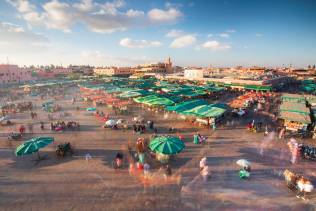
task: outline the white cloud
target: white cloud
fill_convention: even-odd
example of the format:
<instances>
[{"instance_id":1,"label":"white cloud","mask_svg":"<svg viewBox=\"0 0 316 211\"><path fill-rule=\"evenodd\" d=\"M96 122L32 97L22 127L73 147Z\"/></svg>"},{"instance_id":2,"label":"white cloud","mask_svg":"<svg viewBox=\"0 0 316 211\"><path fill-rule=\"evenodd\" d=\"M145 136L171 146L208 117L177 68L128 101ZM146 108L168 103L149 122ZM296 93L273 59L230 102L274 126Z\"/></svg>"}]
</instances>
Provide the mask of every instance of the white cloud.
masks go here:
<instances>
[{"instance_id":1,"label":"white cloud","mask_svg":"<svg viewBox=\"0 0 316 211\"><path fill-rule=\"evenodd\" d=\"M118 66L124 66L137 65L142 63L146 63L151 61L153 61L145 56L129 57L131 56L127 57L122 56L118 57L98 51L81 51L81 60L82 64L89 64L97 66L113 66L111 65Z\"/></svg>"},{"instance_id":2,"label":"white cloud","mask_svg":"<svg viewBox=\"0 0 316 211\"><path fill-rule=\"evenodd\" d=\"M115 15L119 13L119 10L117 10L125 5L125 2L122 0L115 0L112 2L106 2L103 4L101 4L99 5L101 9L100 11L103 11L100 13L106 14Z\"/></svg>"},{"instance_id":3,"label":"white cloud","mask_svg":"<svg viewBox=\"0 0 316 211\"><path fill-rule=\"evenodd\" d=\"M262 37L264 35L260 33L256 33L255 36L258 37Z\"/></svg>"},{"instance_id":4,"label":"white cloud","mask_svg":"<svg viewBox=\"0 0 316 211\"><path fill-rule=\"evenodd\" d=\"M32 4L27 0L7 0L7 2L17 9L18 12L20 12L22 18L26 20L30 25L41 25L44 18L42 14L41 16L37 11L36 13L36 6Z\"/></svg>"},{"instance_id":5,"label":"white cloud","mask_svg":"<svg viewBox=\"0 0 316 211\"><path fill-rule=\"evenodd\" d=\"M28 0L6 0L19 11L19 16L25 20L30 26L44 26L50 29L55 29L62 30L65 32L71 32L72 26L79 23L85 25L90 31L101 33L112 33L112 32L125 30L131 27L142 26L149 26L150 24L173 23L183 14L178 9L170 8L163 10L155 8L149 11L146 16L144 11L132 9L124 10L125 1L121 0L115 0L103 3L99 3L94 0L83 0L72 2L61 0L51 0L38 6L42 8L38 8Z\"/></svg>"},{"instance_id":6,"label":"white cloud","mask_svg":"<svg viewBox=\"0 0 316 211\"><path fill-rule=\"evenodd\" d=\"M233 29L229 29L231 30L227 30L227 33L235 33L237 31Z\"/></svg>"},{"instance_id":7,"label":"white cloud","mask_svg":"<svg viewBox=\"0 0 316 211\"><path fill-rule=\"evenodd\" d=\"M166 36L167 37L172 37L170 38L178 37L184 35L184 32L181 30L172 29L172 30L167 33Z\"/></svg>"},{"instance_id":8,"label":"white cloud","mask_svg":"<svg viewBox=\"0 0 316 211\"><path fill-rule=\"evenodd\" d=\"M192 45L196 42L196 38L195 35L183 35L185 36L181 36L173 40L173 41L170 46L172 48L182 48L187 47Z\"/></svg>"},{"instance_id":9,"label":"white cloud","mask_svg":"<svg viewBox=\"0 0 316 211\"><path fill-rule=\"evenodd\" d=\"M69 12L71 9L70 5L66 3L62 3L57 0L53 0L53 1L47 3L43 5L44 10L46 11L45 15L45 19L49 20L46 23L49 28L58 29L60 29L66 32L69 32L71 27L73 23L74 16L72 12Z\"/></svg>"},{"instance_id":10,"label":"white cloud","mask_svg":"<svg viewBox=\"0 0 316 211\"><path fill-rule=\"evenodd\" d=\"M208 34L207 37L213 37L213 34Z\"/></svg>"},{"instance_id":11,"label":"white cloud","mask_svg":"<svg viewBox=\"0 0 316 211\"><path fill-rule=\"evenodd\" d=\"M15 54L15 55L19 54L23 52L27 54L30 53L30 48L32 52L32 53L43 50L43 48L47 48L50 47L51 43L49 41L44 35L32 32L18 25L10 23L6 23L0 22L0 54L5 54L3 55Z\"/></svg>"},{"instance_id":12,"label":"white cloud","mask_svg":"<svg viewBox=\"0 0 316 211\"><path fill-rule=\"evenodd\" d=\"M2 42L14 45L26 44L41 43L48 43L48 39L44 36L40 34L29 31L27 31L21 26L14 24L10 23L0 22L0 39Z\"/></svg>"},{"instance_id":13,"label":"white cloud","mask_svg":"<svg viewBox=\"0 0 316 211\"><path fill-rule=\"evenodd\" d=\"M19 12L24 13L33 12L33 11L35 8L36 7L28 2L29 1L23 0L7 0L8 4L9 3L15 7L16 7Z\"/></svg>"},{"instance_id":14,"label":"white cloud","mask_svg":"<svg viewBox=\"0 0 316 211\"><path fill-rule=\"evenodd\" d=\"M156 22L174 22L183 15L182 14L178 9L172 8L167 9L169 10L153 9L148 12L148 17L149 17L151 21Z\"/></svg>"},{"instance_id":15,"label":"white cloud","mask_svg":"<svg viewBox=\"0 0 316 211\"><path fill-rule=\"evenodd\" d=\"M212 40L208 41L204 43L203 43L201 47L206 49L217 50L221 50L230 49L231 47L231 46L227 44L223 44L215 40Z\"/></svg>"},{"instance_id":16,"label":"white cloud","mask_svg":"<svg viewBox=\"0 0 316 211\"><path fill-rule=\"evenodd\" d=\"M131 48L141 48L156 47L160 47L162 45L161 42L157 41L138 40L133 40L129 38L123 38L119 43L121 46Z\"/></svg>"},{"instance_id":17,"label":"white cloud","mask_svg":"<svg viewBox=\"0 0 316 211\"><path fill-rule=\"evenodd\" d=\"M219 36L225 38L229 38L230 36L230 35L226 33L223 33L219 34Z\"/></svg>"},{"instance_id":18,"label":"white cloud","mask_svg":"<svg viewBox=\"0 0 316 211\"><path fill-rule=\"evenodd\" d=\"M144 12L142 11L130 9L130 10L127 11L126 14L128 17L140 17L144 16Z\"/></svg>"},{"instance_id":19,"label":"white cloud","mask_svg":"<svg viewBox=\"0 0 316 211\"><path fill-rule=\"evenodd\" d=\"M18 25L11 23L6 22L2 22L2 24L0 21L0 27L4 30L5 30L9 32L15 32L19 33L20 32L24 32L24 28Z\"/></svg>"},{"instance_id":20,"label":"white cloud","mask_svg":"<svg viewBox=\"0 0 316 211\"><path fill-rule=\"evenodd\" d=\"M79 3L75 3L74 2L73 7L76 8L81 11L85 12L92 11L95 6L95 3L94 5L93 0L81 0L81 2Z\"/></svg>"},{"instance_id":21,"label":"white cloud","mask_svg":"<svg viewBox=\"0 0 316 211\"><path fill-rule=\"evenodd\" d=\"M166 2L165 5L166 8L177 8L182 7L184 6L180 3L176 3Z\"/></svg>"}]
</instances>

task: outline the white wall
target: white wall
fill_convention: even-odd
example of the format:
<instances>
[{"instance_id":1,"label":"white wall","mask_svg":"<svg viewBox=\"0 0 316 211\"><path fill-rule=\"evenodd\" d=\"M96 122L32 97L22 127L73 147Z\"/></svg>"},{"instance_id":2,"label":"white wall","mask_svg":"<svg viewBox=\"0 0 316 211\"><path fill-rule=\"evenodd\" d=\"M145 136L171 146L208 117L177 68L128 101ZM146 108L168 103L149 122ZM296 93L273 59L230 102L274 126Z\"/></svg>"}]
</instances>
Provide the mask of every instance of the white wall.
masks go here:
<instances>
[{"instance_id":1,"label":"white wall","mask_svg":"<svg viewBox=\"0 0 316 211\"><path fill-rule=\"evenodd\" d=\"M204 76L204 70L200 69L188 69L184 71L184 77L189 79L192 78L203 78Z\"/></svg>"}]
</instances>

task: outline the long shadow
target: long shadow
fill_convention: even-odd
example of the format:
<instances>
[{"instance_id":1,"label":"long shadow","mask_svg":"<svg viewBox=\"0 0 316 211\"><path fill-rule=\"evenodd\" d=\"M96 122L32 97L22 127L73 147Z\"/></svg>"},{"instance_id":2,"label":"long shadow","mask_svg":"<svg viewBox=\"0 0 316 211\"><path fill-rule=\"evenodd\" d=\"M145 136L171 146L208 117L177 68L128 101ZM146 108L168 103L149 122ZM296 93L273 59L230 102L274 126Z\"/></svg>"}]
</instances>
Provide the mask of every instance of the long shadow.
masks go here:
<instances>
[{"instance_id":1,"label":"long shadow","mask_svg":"<svg viewBox=\"0 0 316 211\"><path fill-rule=\"evenodd\" d=\"M86 154L90 154L92 158L97 157L101 157L103 161L104 160L106 165L108 165L118 151L116 150L91 149L75 149L73 154L72 156L68 154L63 158L58 158L55 153L54 151L44 152L40 152L40 156L45 159L40 161L36 161L37 157L35 154L26 156L18 157L13 156L12 158L13 162L9 164L9 167L12 168L18 169L22 169L26 171L36 169L44 168L50 166L54 166L80 159L84 161L85 161L85 158Z\"/></svg>"},{"instance_id":2,"label":"long shadow","mask_svg":"<svg viewBox=\"0 0 316 211\"><path fill-rule=\"evenodd\" d=\"M89 207L92 209L98 207L103 207L106 203L106 210L181 210L185 210L184 204L182 202L179 195L180 189L178 186L171 185L165 186L159 186L152 188L147 188L145 192L142 187L129 187L115 186L111 187L105 186L100 182L101 190L91 191L84 189L82 189L71 194L57 191L50 191L45 195L40 195L36 192L31 192L23 193L19 192L13 193L5 193L3 196L6 200L4 209L17 198L25 200L26 196L29 198L28 203L24 205L24 209L29 209L31 205L41 207L43 200L45 203L46 207L56 207L61 209L65 209L65 206L69 206L73 209L78 210ZM46 185L47 184L38 183L40 184L33 184L38 187ZM65 184L65 187L70 187ZM82 196L84 193L84 200ZM58 183L57 186L61 186ZM74 201L79 203L73 203Z\"/></svg>"},{"instance_id":3,"label":"long shadow","mask_svg":"<svg viewBox=\"0 0 316 211\"><path fill-rule=\"evenodd\" d=\"M242 154L241 157L247 158L255 162L259 163L263 165L269 166L273 165L274 166L285 166L289 165L289 163L288 159L285 159L281 158L281 151L274 149L268 148L270 149L264 149L262 154L261 155L259 149L250 147L245 147L247 148L242 148L238 151Z\"/></svg>"},{"instance_id":4,"label":"long shadow","mask_svg":"<svg viewBox=\"0 0 316 211\"><path fill-rule=\"evenodd\" d=\"M213 143L222 143L231 142L229 141L223 141L225 142L216 141L216 139L220 140L227 139L231 140L234 139L238 139L235 137L230 137L218 136L213 137L215 138L215 142L214 140Z\"/></svg>"},{"instance_id":5,"label":"long shadow","mask_svg":"<svg viewBox=\"0 0 316 211\"><path fill-rule=\"evenodd\" d=\"M179 168L183 166L189 161L191 160L191 158L185 157L176 157L170 161L171 166L173 166Z\"/></svg>"},{"instance_id":6,"label":"long shadow","mask_svg":"<svg viewBox=\"0 0 316 211\"><path fill-rule=\"evenodd\" d=\"M94 130L101 127L98 125L80 125L80 129L79 132L82 131L96 131ZM72 130L65 130L68 131L72 132ZM75 129L74 131L76 131Z\"/></svg>"},{"instance_id":7,"label":"long shadow","mask_svg":"<svg viewBox=\"0 0 316 211\"><path fill-rule=\"evenodd\" d=\"M247 142L245 141L224 141L226 140L222 141L214 141L210 140L212 141L208 141L208 143L210 147L214 146L215 147L219 147L223 146L227 147L227 145L231 146L232 145L243 144Z\"/></svg>"},{"instance_id":8,"label":"long shadow","mask_svg":"<svg viewBox=\"0 0 316 211\"><path fill-rule=\"evenodd\" d=\"M238 156L229 156L225 157L213 156L207 156L207 165L214 166L221 166L228 165L234 163L239 159L241 158Z\"/></svg>"}]
</instances>

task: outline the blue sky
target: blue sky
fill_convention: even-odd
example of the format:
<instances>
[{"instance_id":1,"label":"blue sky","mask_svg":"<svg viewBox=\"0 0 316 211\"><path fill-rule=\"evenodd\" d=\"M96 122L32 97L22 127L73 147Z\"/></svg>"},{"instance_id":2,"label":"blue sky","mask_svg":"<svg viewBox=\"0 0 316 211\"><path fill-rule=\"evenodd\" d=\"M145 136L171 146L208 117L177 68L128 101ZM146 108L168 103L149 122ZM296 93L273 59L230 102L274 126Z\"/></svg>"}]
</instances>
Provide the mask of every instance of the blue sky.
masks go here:
<instances>
[{"instance_id":1,"label":"blue sky","mask_svg":"<svg viewBox=\"0 0 316 211\"><path fill-rule=\"evenodd\" d=\"M310 0L268 0L262 1L250 0L166 1L116 0L112 1L90 0L2 0L0 4L0 63L5 63L8 57L10 62L21 65L38 64L79 64L128 66L143 63L162 61L169 55L177 66L231 66L238 65L249 66L256 65L275 66L290 65L304 67L310 64L316 64L316 1Z\"/></svg>"}]
</instances>

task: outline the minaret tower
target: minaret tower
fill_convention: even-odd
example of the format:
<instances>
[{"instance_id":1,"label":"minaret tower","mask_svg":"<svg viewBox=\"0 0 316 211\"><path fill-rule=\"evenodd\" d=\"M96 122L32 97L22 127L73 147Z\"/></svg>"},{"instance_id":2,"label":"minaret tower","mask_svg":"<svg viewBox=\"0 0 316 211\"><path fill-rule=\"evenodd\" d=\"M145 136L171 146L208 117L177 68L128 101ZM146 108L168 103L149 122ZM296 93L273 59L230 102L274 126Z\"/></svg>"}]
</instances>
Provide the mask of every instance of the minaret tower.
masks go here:
<instances>
[{"instance_id":1,"label":"minaret tower","mask_svg":"<svg viewBox=\"0 0 316 211\"><path fill-rule=\"evenodd\" d=\"M171 59L172 58L168 57L165 63L166 71L168 73L172 73L172 68L173 70L172 65Z\"/></svg>"}]
</instances>

